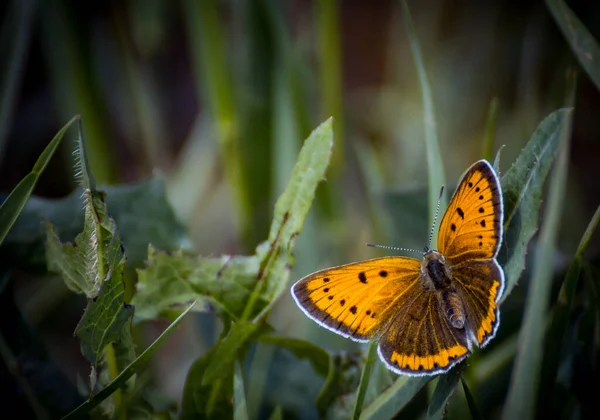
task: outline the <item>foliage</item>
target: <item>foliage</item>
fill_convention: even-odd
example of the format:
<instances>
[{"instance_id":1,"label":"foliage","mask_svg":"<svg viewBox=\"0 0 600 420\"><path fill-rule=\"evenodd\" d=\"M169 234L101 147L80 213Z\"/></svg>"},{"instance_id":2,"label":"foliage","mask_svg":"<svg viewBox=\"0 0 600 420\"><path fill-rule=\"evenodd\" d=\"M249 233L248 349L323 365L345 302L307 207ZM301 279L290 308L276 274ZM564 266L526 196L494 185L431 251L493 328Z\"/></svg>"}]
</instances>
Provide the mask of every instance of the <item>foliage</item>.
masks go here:
<instances>
[{"instance_id":1,"label":"foliage","mask_svg":"<svg viewBox=\"0 0 600 420\"><path fill-rule=\"evenodd\" d=\"M384 115L401 106L378 106L374 126L394 146L361 134L361 123L372 117L362 101L356 112L343 99L341 3L318 1L314 10L320 68L314 72L288 27L285 7L269 0L230 5L232 24L245 35L225 31L218 1L203 2L185 1L179 6L195 92L207 117L199 119L178 160L167 166L159 116L165 110L154 101L156 79L145 70L144 55L161 49L140 34L168 14L162 1L131 8L149 13L143 19L135 12L137 47L124 46L123 72L133 93L126 106L105 92L80 44L72 42L78 29L65 2L40 6L42 50L55 51L46 58L63 118L80 113L61 128L6 196L0 208L0 297L4 313L0 342L7 401L24 401L21 410L38 418L362 418L530 418L554 415L592 417L596 406L588 385L598 382L598 268L588 254L600 216L595 200L590 221L571 213L585 202L569 187L571 142L578 113L577 88L587 78L598 88L597 41L564 1L546 0L547 10L573 53L568 59L584 71L577 77L556 64L553 86L566 86L518 121L519 130L509 130L502 96L491 96L481 116L481 139L465 145L449 141L455 131L445 115L459 106L444 107L427 28L404 0L390 20L405 30L392 45L412 55L415 73L396 71L414 86L418 131L406 132L399 121ZM362 242L380 239L404 247L425 245L443 184L440 215L457 180L456 168L464 168L482 153L493 162L501 178L504 208L504 239L498 258L507 276L501 303L501 325L496 338L449 372L436 377L403 377L390 372L378 361L375 344L357 345L309 322L289 297L289 283L318 269L364 257ZM26 46L35 6L12 2L7 16L18 16L23 28L6 25L9 59L0 75L3 95L0 105L0 158L9 159L13 149L5 146ZM143 176L129 184L110 148L109 103L118 108L120 125L144 140L128 145ZM62 171L75 181L57 198L35 193ZM75 143L63 140L75 121L79 123ZM229 51L232 38L240 48Z\"/></svg>"}]
</instances>

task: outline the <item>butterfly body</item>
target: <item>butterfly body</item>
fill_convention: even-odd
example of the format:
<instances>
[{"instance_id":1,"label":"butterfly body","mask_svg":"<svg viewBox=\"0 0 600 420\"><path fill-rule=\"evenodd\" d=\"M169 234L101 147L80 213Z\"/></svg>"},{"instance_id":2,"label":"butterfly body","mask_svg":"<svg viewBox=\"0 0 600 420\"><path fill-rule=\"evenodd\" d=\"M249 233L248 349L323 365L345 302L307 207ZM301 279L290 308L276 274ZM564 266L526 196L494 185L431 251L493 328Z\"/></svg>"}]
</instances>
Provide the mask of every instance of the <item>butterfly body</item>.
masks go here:
<instances>
[{"instance_id":1,"label":"butterfly body","mask_svg":"<svg viewBox=\"0 0 600 420\"><path fill-rule=\"evenodd\" d=\"M499 324L499 312L497 304L504 286L504 273L495 258L501 243L503 218L501 187L493 168L485 160L474 163L465 173L440 224L437 250L427 250L421 260L400 256L377 258L322 270L305 277L292 286L292 295L305 314L325 328L356 341L363 342L379 339L378 356L391 371L412 376L430 375L445 372L468 356L474 346L483 347L494 337Z\"/></svg>"}]
</instances>

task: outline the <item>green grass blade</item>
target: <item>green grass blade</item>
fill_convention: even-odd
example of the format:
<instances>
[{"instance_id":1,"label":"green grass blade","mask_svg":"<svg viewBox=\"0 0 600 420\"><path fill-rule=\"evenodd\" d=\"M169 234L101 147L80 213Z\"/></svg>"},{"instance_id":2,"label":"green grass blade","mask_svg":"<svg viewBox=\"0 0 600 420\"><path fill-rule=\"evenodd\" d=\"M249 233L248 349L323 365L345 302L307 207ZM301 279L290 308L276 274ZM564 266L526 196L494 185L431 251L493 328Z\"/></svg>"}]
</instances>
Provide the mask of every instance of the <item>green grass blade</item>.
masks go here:
<instances>
[{"instance_id":1,"label":"green grass blade","mask_svg":"<svg viewBox=\"0 0 600 420\"><path fill-rule=\"evenodd\" d=\"M70 419L87 418L87 414L94 408L111 395L117 390L124 386L128 379L137 372L145 365L147 364L166 339L170 336L180 322L197 302L193 302L174 320L152 344L124 369L114 380L98 393L92 396L77 408L62 419Z\"/></svg>"},{"instance_id":2,"label":"green grass blade","mask_svg":"<svg viewBox=\"0 0 600 420\"><path fill-rule=\"evenodd\" d=\"M481 420L482 418L473 395L465 379L461 377L461 381L471 416L472 420Z\"/></svg>"},{"instance_id":3,"label":"green grass blade","mask_svg":"<svg viewBox=\"0 0 600 420\"><path fill-rule=\"evenodd\" d=\"M482 157L490 162L492 162L495 135L496 125L498 110L498 104L499 102L498 97L493 97L490 103L486 120L485 135L483 140Z\"/></svg>"},{"instance_id":4,"label":"green grass blade","mask_svg":"<svg viewBox=\"0 0 600 420\"><path fill-rule=\"evenodd\" d=\"M440 376L432 397L427 414L428 419L441 419L443 418L446 406L451 397L454 393L461 377L462 372L465 366L464 362L454 368L449 372Z\"/></svg>"},{"instance_id":5,"label":"green grass blade","mask_svg":"<svg viewBox=\"0 0 600 420\"><path fill-rule=\"evenodd\" d=\"M0 70L0 164L3 160L7 137L10 127L16 99L21 85L21 79L24 74L23 67L27 57L27 52L30 42L30 37L33 32L31 26L37 4L33 1L21 1L15 0L5 7L0 40L0 50L4 52L2 63L4 68Z\"/></svg>"},{"instance_id":6,"label":"green grass blade","mask_svg":"<svg viewBox=\"0 0 600 420\"><path fill-rule=\"evenodd\" d=\"M337 141L332 159L332 174L340 170L340 166L344 159L343 114L343 83L341 65L341 49L339 17L340 2L335 0L318 0L315 5L319 45L320 65L320 90L323 95L324 110L322 115L333 116L334 128L337 137L343 141Z\"/></svg>"},{"instance_id":7,"label":"green grass blade","mask_svg":"<svg viewBox=\"0 0 600 420\"><path fill-rule=\"evenodd\" d=\"M433 377L426 376L420 377L415 377L399 376L395 383L367 406L362 412L361 419L387 419L392 418L405 406L409 403L412 399Z\"/></svg>"},{"instance_id":8,"label":"green grass blade","mask_svg":"<svg viewBox=\"0 0 600 420\"><path fill-rule=\"evenodd\" d=\"M42 153L37 160L32 171L22 179L16 187L12 191L0 207L0 244L2 243L31 195L36 185L41 174L44 170L58 147L67 130L75 120L80 117L76 116L71 119L55 136Z\"/></svg>"},{"instance_id":9,"label":"green grass blade","mask_svg":"<svg viewBox=\"0 0 600 420\"><path fill-rule=\"evenodd\" d=\"M352 419L355 420L359 419L369 384L372 368L377 359L377 341L372 341L369 345L365 361L361 375L359 386L356 395L356 399Z\"/></svg>"},{"instance_id":10,"label":"green grass blade","mask_svg":"<svg viewBox=\"0 0 600 420\"><path fill-rule=\"evenodd\" d=\"M555 245L559 227L566 184L569 156L569 145L572 118L571 114L563 122L560 137L559 155L550 181L549 192L549 197L545 207L545 218L540 231L538 245L534 259L532 277L528 292L522 326L520 332L517 353L512 373L509 391L503 413L503 419L512 419L516 418L525 419L533 418L542 362L544 336L548 315L548 306L551 289L551 282ZM574 90L574 84L569 84L570 90L567 95L570 99Z\"/></svg>"},{"instance_id":11,"label":"green grass blade","mask_svg":"<svg viewBox=\"0 0 600 420\"><path fill-rule=\"evenodd\" d=\"M427 155L428 177L429 219L431 223L433 222L438 201L440 189L445 183L444 167L439 145L434 106L432 92L423 60L419 43L413 24L411 16L406 0L402 0L403 12L403 16L407 30L420 84L424 109L425 137ZM445 209L447 205L447 187L443 193L440 202L440 209ZM434 231L431 243L434 248L437 243L437 232Z\"/></svg>"},{"instance_id":12,"label":"green grass blade","mask_svg":"<svg viewBox=\"0 0 600 420\"><path fill-rule=\"evenodd\" d=\"M587 29L567 5L563 0L546 0L546 4L580 64L596 86L600 91L600 48L598 44Z\"/></svg>"}]
</instances>

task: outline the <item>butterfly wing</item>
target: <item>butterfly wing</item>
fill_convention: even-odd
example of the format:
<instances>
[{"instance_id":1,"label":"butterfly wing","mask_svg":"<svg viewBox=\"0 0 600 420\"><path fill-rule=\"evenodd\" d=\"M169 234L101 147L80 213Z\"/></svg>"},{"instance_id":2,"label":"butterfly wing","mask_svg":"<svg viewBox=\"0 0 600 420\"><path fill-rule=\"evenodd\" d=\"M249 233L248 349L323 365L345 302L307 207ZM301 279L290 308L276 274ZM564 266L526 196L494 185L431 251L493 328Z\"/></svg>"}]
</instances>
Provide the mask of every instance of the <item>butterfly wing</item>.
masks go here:
<instances>
[{"instance_id":1,"label":"butterfly wing","mask_svg":"<svg viewBox=\"0 0 600 420\"><path fill-rule=\"evenodd\" d=\"M420 277L420 262L415 259L395 256L373 259L322 270L305 277L293 285L291 291L296 302L306 315L322 326L338 334L356 341L366 342L380 334L389 323L397 309L397 303L404 297L405 292L418 284Z\"/></svg>"},{"instance_id":2,"label":"butterfly wing","mask_svg":"<svg viewBox=\"0 0 600 420\"><path fill-rule=\"evenodd\" d=\"M453 366L465 358L470 353L465 329L453 328L448 322L441 307L439 295L436 291L429 291L418 285L406 291L402 306L398 308L398 313L379 341L378 350L379 356L389 369L397 373L412 376L432 375L448 371Z\"/></svg>"},{"instance_id":3,"label":"butterfly wing","mask_svg":"<svg viewBox=\"0 0 600 420\"><path fill-rule=\"evenodd\" d=\"M503 225L503 210L501 184L492 166L485 160L480 160L472 165L466 172L452 198L441 222L438 235L438 250L445 256L447 261L452 265L468 260L495 258L501 245Z\"/></svg>"},{"instance_id":4,"label":"butterfly wing","mask_svg":"<svg viewBox=\"0 0 600 420\"><path fill-rule=\"evenodd\" d=\"M453 283L461 296L469 329L475 337L470 338L481 347L485 346L494 336L499 325L499 311L497 303L503 291L504 281L504 272L494 258L489 260L469 261L453 267Z\"/></svg>"}]
</instances>

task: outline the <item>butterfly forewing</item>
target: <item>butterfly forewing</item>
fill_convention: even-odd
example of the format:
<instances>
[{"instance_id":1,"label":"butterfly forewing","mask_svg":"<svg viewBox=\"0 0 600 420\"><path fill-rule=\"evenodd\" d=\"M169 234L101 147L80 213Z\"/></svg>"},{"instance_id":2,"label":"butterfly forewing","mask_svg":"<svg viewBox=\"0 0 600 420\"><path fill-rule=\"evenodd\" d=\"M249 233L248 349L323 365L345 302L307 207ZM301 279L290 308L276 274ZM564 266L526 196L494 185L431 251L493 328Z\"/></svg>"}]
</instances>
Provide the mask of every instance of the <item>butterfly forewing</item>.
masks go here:
<instances>
[{"instance_id":1,"label":"butterfly forewing","mask_svg":"<svg viewBox=\"0 0 600 420\"><path fill-rule=\"evenodd\" d=\"M380 339L378 350L380 357L390 369L398 373L414 376L428 375L445 372L468 355L468 343L465 330L451 327L442 310L437 292L425 290L420 286L411 289L390 326Z\"/></svg>"},{"instance_id":2,"label":"butterfly forewing","mask_svg":"<svg viewBox=\"0 0 600 420\"><path fill-rule=\"evenodd\" d=\"M496 256L501 243L503 218L501 186L499 180L490 164L483 159L474 164L467 170L451 200L440 224L438 236L438 249L450 264L456 264L464 261L476 259L488 259Z\"/></svg>"},{"instance_id":3,"label":"butterfly forewing","mask_svg":"<svg viewBox=\"0 0 600 420\"><path fill-rule=\"evenodd\" d=\"M502 294L504 282L504 275L501 268L494 258L490 260L471 261L453 266L453 278L455 286L461 294L465 312L471 330L479 346L483 347L494 337L499 323L499 313L497 302Z\"/></svg>"},{"instance_id":4,"label":"butterfly forewing","mask_svg":"<svg viewBox=\"0 0 600 420\"><path fill-rule=\"evenodd\" d=\"M397 302L404 301L405 292L419 283L420 261L405 257L383 257L327 269L312 274L298 281L292 288L292 294L301 309L312 319L334 332L357 341L367 341L381 334L397 310Z\"/></svg>"}]
</instances>

